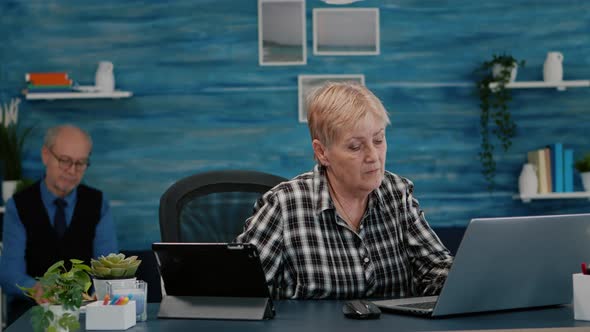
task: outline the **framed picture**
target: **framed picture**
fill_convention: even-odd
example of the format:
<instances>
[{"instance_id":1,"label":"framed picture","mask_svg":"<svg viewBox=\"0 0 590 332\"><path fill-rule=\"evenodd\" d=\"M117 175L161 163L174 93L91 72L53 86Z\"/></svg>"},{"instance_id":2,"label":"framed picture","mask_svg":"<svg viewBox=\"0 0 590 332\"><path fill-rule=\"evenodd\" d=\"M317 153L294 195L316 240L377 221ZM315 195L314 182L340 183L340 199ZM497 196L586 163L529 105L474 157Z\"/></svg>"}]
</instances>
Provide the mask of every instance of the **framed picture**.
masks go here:
<instances>
[{"instance_id":1,"label":"framed picture","mask_svg":"<svg viewBox=\"0 0 590 332\"><path fill-rule=\"evenodd\" d=\"M306 31L305 0L258 0L258 21L259 43L259 65L302 65L306 64L307 53L306 48Z\"/></svg>"},{"instance_id":2,"label":"framed picture","mask_svg":"<svg viewBox=\"0 0 590 332\"><path fill-rule=\"evenodd\" d=\"M328 81L333 82L337 82L352 81L360 83L361 85L365 85L365 78L363 74L339 74L335 75L298 75L298 97L299 101L298 114L299 122L306 123L307 121L307 117L306 100L308 95Z\"/></svg>"},{"instance_id":3,"label":"framed picture","mask_svg":"<svg viewBox=\"0 0 590 332\"><path fill-rule=\"evenodd\" d=\"M313 10L313 51L314 55L376 55L380 54L380 39L379 8L318 8Z\"/></svg>"}]
</instances>

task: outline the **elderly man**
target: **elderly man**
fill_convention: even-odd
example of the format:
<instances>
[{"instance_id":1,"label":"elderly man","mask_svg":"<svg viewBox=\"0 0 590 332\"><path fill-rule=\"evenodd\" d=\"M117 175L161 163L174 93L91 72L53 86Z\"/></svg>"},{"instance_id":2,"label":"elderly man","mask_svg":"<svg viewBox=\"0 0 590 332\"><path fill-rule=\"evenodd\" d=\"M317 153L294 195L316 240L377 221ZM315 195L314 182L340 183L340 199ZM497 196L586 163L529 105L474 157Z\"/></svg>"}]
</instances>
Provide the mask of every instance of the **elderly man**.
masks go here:
<instances>
[{"instance_id":1,"label":"elderly man","mask_svg":"<svg viewBox=\"0 0 590 332\"><path fill-rule=\"evenodd\" d=\"M21 312L34 303L26 300L16 285L27 287L37 287L39 291L35 300L42 303L40 287L34 278L41 275L54 263L60 260L80 259L89 264L90 258L118 251L117 241L109 205L101 191L80 183L90 163L89 157L92 149L92 141L89 135L80 128L68 124L48 129L41 152L42 161L46 169L45 177L28 188L14 195L7 203L4 217L3 250L0 262L0 284L6 293L15 296L12 306L12 316Z\"/></svg>"}]
</instances>

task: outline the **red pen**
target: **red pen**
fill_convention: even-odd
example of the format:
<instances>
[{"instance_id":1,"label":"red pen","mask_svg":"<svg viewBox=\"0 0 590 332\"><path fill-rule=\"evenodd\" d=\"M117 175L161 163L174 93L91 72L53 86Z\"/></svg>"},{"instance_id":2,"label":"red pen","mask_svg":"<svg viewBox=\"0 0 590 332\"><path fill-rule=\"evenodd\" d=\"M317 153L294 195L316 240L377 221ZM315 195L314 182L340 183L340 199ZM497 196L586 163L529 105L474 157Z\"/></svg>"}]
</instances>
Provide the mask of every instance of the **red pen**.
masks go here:
<instances>
[{"instance_id":1,"label":"red pen","mask_svg":"<svg viewBox=\"0 0 590 332\"><path fill-rule=\"evenodd\" d=\"M588 274L587 271L588 273L587 269L587 265L584 261L584 263L581 263L581 266L582 274L586 275Z\"/></svg>"}]
</instances>

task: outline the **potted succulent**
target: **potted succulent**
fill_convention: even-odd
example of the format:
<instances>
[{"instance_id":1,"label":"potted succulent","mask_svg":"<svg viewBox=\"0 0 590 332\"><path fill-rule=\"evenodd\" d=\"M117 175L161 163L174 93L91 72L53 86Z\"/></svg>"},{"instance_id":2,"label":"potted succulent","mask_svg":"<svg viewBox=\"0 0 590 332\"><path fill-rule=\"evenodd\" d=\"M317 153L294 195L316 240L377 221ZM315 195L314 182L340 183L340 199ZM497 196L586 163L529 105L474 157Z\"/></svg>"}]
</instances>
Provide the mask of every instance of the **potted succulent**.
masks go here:
<instances>
[{"instance_id":1,"label":"potted succulent","mask_svg":"<svg viewBox=\"0 0 590 332\"><path fill-rule=\"evenodd\" d=\"M90 267L84 264L82 260L70 259L71 267L68 269L65 265L64 261L60 261L49 267L43 276L36 278L39 282L43 292L42 299L48 301L41 305L35 306L31 311L32 314L31 319L34 331L51 331L49 332L74 331L81 327L78 319L83 297L91 286L91 282L89 274ZM37 292L37 288L27 288L18 286L27 296L34 298Z\"/></svg>"},{"instance_id":2,"label":"potted succulent","mask_svg":"<svg viewBox=\"0 0 590 332\"><path fill-rule=\"evenodd\" d=\"M508 109L508 103L511 99L510 89L506 89L506 84L515 81L518 65L524 66L526 62L516 60L513 56L504 54L505 55L494 55L490 61L485 61L477 71L478 77L476 84L478 95L480 99L480 119L481 149L479 154L479 158L481 162L482 172L490 190L494 188L494 179L496 168L496 164L494 158L494 144L492 140L491 134L494 134L501 144L504 151L508 150L512 143L512 139L516 133L516 126Z\"/></svg>"},{"instance_id":3,"label":"potted succulent","mask_svg":"<svg viewBox=\"0 0 590 332\"><path fill-rule=\"evenodd\" d=\"M585 191L590 191L590 153L586 153L583 158L576 161L574 165L574 166L580 173L583 185Z\"/></svg>"},{"instance_id":4,"label":"potted succulent","mask_svg":"<svg viewBox=\"0 0 590 332\"><path fill-rule=\"evenodd\" d=\"M96 294L99 300L103 299L107 293L106 288L106 282L128 283L136 281L135 274L141 262L137 256L133 256L125 257L125 255L121 253L117 254L112 253L106 256L101 256L97 259L91 259L91 269L90 274L92 275Z\"/></svg>"}]
</instances>

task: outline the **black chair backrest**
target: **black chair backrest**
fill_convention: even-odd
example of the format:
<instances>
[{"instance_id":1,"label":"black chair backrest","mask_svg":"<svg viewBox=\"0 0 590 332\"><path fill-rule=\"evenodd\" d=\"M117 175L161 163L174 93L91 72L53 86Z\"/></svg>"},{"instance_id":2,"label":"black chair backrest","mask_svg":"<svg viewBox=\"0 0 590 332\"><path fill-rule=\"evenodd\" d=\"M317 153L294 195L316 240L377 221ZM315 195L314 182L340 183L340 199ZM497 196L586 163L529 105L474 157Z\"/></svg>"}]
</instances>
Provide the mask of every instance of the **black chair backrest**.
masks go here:
<instances>
[{"instance_id":1,"label":"black chair backrest","mask_svg":"<svg viewBox=\"0 0 590 332\"><path fill-rule=\"evenodd\" d=\"M223 170L219 171L210 171L186 177L173 184L162 196L160 202L159 217L162 242L216 242L220 243L231 242L242 232L245 220L252 215L255 202L264 193L278 184L288 179L282 177L257 171L235 170Z\"/></svg>"}]
</instances>

